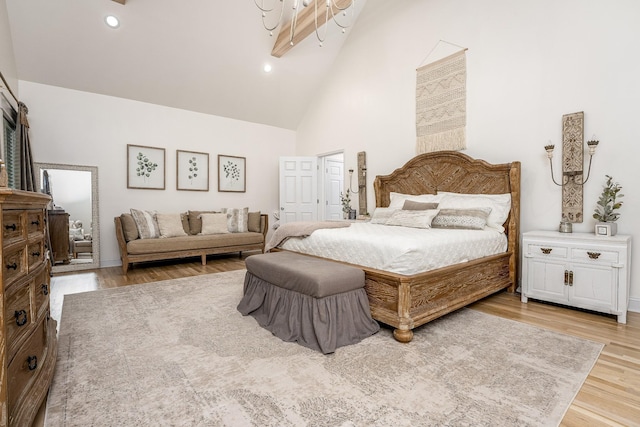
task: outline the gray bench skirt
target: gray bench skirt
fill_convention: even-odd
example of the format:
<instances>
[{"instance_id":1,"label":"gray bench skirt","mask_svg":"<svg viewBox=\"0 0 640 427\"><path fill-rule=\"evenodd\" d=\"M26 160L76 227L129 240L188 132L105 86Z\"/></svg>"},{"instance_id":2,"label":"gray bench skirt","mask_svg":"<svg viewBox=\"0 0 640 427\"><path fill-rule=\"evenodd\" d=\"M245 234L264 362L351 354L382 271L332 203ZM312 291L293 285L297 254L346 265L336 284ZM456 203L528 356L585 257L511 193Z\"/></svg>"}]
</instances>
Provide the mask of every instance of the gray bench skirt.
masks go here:
<instances>
[{"instance_id":1,"label":"gray bench skirt","mask_svg":"<svg viewBox=\"0 0 640 427\"><path fill-rule=\"evenodd\" d=\"M255 318L259 325L268 330L283 341L294 342L325 354L332 353L339 347L357 343L379 331L379 325L371 316L368 298L364 289L364 276L361 283L344 285L350 290L341 293L335 285L355 272L345 270L354 268L324 260L291 253L274 253L247 257L247 271L244 283L244 295L238 306L238 310L244 315L250 315Z\"/></svg>"}]
</instances>

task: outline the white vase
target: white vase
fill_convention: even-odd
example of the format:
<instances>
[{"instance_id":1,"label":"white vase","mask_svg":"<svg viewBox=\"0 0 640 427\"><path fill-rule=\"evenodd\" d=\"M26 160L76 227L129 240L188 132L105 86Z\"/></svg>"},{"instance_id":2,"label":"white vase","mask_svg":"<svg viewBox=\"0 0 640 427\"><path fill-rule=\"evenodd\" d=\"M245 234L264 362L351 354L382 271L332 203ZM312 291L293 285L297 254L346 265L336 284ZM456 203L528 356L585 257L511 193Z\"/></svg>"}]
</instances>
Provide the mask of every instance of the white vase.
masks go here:
<instances>
[{"instance_id":1,"label":"white vase","mask_svg":"<svg viewBox=\"0 0 640 427\"><path fill-rule=\"evenodd\" d=\"M595 234L598 236L615 236L617 232L617 223L611 222L598 222L595 226Z\"/></svg>"}]
</instances>

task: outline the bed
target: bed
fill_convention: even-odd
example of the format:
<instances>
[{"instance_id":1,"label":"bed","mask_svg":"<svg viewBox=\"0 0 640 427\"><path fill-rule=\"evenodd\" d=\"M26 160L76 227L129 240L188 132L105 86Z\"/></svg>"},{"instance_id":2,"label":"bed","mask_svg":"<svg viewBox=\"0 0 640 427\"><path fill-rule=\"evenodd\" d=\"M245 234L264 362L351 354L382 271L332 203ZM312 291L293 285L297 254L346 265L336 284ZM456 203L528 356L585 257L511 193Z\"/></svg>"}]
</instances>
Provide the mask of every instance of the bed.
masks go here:
<instances>
[{"instance_id":1,"label":"bed","mask_svg":"<svg viewBox=\"0 0 640 427\"><path fill-rule=\"evenodd\" d=\"M504 247L490 255L422 272L405 274L385 269L372 268L362 263L354 263L365 271L365 286L373 318L395 328L393 334L398 342L410 342L413 337L413 329L444 315L501 290L515 291L518 276L520 189L520 162L501 164L491 164L454 151L442 151L418 155L389 175L375 177L374 188L377 208L389 207L392 193L411 195L421 195L448 192L452 193L501 195L510 194L508 215L504 223ZM280 247L289 250L286 243Z\"/></svg>"}]
</instances>

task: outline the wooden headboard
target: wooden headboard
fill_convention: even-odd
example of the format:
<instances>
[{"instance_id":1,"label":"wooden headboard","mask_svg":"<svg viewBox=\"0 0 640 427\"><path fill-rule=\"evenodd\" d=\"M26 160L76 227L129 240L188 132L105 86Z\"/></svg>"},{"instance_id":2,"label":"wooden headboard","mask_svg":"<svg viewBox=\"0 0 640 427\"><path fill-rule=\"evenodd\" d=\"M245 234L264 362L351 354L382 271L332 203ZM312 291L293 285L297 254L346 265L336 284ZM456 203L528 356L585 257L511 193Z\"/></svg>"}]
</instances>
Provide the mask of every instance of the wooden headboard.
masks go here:
<instances>
[{"instance_id":1,"label":"wooden headboard","mask_svg":"<svg viewBox=\"0 0 640 427\"><path fill-rule=\"evenodd\" d=\"M509 216L504 225L508 240L508 251L512 252L510 269L514 275L512 283L517 284L517 268L519 252L520 188L521 163L517 161L504 164L491 164L483 160L474 159L467 155L456 151L441 151L418 155L390 174L385 176L377 176L374 181L374 188L376 200L376 207L385 207L389 205L391 192L416 195L423 194L435 194L439 191L475 194L511 194L511 208Z\"/></svg>"}]
</instances>

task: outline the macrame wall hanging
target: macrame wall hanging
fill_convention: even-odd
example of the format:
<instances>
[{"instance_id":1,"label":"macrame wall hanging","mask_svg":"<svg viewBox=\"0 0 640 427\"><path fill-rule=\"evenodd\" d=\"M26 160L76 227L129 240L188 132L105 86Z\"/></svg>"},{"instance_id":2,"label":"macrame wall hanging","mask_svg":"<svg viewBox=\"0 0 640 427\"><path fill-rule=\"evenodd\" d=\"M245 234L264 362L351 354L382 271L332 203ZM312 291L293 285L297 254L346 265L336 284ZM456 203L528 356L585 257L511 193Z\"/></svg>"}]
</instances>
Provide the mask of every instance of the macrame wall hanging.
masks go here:
<instances>
[{"instance_id":1,"label":"macrame wall hanging","mask_svg":"<svg viewBox=\"0 0 640 427\"><path fill-rule=\"evenodd\" d=\"M440 40L428 55L425 61L442 42L457 47L461 50L443 58L419 67L417 71L416 98L416 127L417 143L416 148L417 154L428 152L446 150L462 150L466 148L466 49L448 42Z\"/></svg>"}]
</instances>

